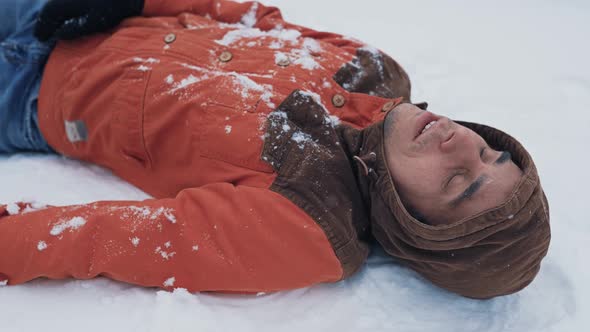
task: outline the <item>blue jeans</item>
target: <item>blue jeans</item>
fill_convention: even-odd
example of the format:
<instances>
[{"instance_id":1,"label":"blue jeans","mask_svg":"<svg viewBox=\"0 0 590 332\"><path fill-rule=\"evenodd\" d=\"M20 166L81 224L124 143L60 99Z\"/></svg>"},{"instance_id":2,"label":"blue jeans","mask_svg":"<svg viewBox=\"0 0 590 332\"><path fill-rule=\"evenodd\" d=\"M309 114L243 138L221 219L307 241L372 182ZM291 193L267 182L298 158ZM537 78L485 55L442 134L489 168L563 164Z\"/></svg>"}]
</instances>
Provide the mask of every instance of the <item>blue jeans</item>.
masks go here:
<instances>
[{"instance_id":1,"label":"blue jeans","mask_svg":"<svg viewBox=\"0 0 590 332\"><path fill-rule=\"evenodd\" d=\"M35 39L33 34L35 22L38 14L42 7L48 0L0 0L0 153L12 153L29 151L42 152L53 152L41 134L38 124L37 111L37 103L43 69L55 42L42 43Z\"/></svg>"}]
</instances>

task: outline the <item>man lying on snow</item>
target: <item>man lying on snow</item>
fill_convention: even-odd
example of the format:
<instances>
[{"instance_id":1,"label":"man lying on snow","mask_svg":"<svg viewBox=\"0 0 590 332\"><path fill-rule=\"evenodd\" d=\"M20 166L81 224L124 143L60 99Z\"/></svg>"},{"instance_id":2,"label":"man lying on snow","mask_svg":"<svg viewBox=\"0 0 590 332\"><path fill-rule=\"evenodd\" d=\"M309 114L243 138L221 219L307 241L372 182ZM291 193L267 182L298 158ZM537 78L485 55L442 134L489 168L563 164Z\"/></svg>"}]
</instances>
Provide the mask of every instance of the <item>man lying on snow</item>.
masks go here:
<instances>
[{"instance_id":1,"label":"man lying on snow","mask_svg":"<svg viewBox=\"0 0 590 332\"><path fill-rule=\"evenodd\" d=\"M487 298L516 292L532 282L547 251L550 238L548 206L533 161L521 144L504 132L479 124L453 121L425 110L427 104L411 104L409 77L393 59L377 50L337 34L320 32L285 22L277 8L219 0L25 0L6 0L2 3L1 115L0 152L48 151L102 165L156 198L144 201L105 201L79 206L53 207L29 203L7 204L0 208L0 270L4 284L20 284L39 277L88 279L100 275L137 285L205 291L271 292L346 279L362 267L368 254L368 243L375 238L386 252L442 288L473 298Z\"/></svg>"}]
</instances>

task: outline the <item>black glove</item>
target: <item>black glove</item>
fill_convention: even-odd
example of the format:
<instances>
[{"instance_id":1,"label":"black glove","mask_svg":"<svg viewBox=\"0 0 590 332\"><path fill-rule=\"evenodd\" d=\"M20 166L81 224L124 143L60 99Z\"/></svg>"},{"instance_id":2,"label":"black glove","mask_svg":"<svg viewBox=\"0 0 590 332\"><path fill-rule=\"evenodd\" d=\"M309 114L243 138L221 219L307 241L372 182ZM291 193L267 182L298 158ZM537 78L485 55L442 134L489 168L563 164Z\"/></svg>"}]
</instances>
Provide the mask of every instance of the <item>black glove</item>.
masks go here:
<instances>
[{"instance_id":1,"label":"black glove","mask_svg":"<svg viewBox=\"0 0 590 332\"><path fill-rule=\"evenodd\" d=\"M58 39L71 39L107 30L116 26L124 19L128 17L141 15L143 8L144 0L50 0L43 7L37 19L34 35L41 41L46 41L54 37Z\"/></svg>"}]
</instances>

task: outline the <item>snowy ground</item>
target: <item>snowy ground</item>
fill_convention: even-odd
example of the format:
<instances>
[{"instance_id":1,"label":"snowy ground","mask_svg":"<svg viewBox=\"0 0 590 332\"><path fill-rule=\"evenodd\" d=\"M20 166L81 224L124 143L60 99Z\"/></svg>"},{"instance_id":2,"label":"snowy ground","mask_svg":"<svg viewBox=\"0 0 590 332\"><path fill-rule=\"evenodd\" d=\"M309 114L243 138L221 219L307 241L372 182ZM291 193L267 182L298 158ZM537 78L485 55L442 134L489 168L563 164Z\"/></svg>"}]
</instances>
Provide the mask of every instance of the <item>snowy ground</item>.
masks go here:
<instances>
[{"instance_id":1,"label":"snowy ground","mask_svg":"<svg viewBox=\"0 0 590 332\"><path fill-rule=\"evenodd\" d=\"M143 331L380 331L587 331L590 324L590 266L584 258L590 232L586 209L590 179L587 171L590 116L590 48L587 41L590 33L590 3L584 0L486 1L422 1L344 0L336 1L300 0L269 0L262 2L278 5L288 20L319 29L340 32L367 41L394 56L408 71L413 80L415 101L428 100L432 110L454 118L482 122L504 129L523 141L535 158L550 202L553 233L552 247L538 277L532 285L518 294L486 301L469 300L440 291L381 255L375 253L362 273L342 283L257 297L191 294L181 291L172 293L139 288L103 279L87 281L36 281L23 286L0 288L0 331ZM20 155L0 158L0 203L29 199L61 205L108 199L143 199L145 194L119 180L103 169L58 157Z\"/></svg>"}]
</instances>

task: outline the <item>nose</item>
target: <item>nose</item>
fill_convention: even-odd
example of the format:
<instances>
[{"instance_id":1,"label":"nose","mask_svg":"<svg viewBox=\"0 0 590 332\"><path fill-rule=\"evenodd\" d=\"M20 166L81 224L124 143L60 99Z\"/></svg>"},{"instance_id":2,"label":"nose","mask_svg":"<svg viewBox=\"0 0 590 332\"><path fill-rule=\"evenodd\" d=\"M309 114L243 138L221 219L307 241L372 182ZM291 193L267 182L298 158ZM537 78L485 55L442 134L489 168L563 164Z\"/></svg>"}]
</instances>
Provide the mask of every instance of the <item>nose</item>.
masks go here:
<instances>
[{"instance_id":1,"label":"nose","mask_svg":"<svg viewBox=\"0 0 590 332\"><path fill-rule=\"evenodd\" d=\"M478 148L474 139L469 135L469 131L465 128L461 126L456 126L456 128L451 127L452 130L448 133L448 138L444 138L440 145L441 152L446 155L449 159L466 166L474 166L480 162L481 162L480 154Z\"/></svg>"},{"instance_id":2,"label":"nose","mask_svg":"<svg viewBox=\"0 0 590 332\"><path fill-rule=\"evenodd\" d=\"M440 149L442 153L448 154L453 153L457 150L464 148L466 143L468 143L468 137L467 133L462 126L454 126L451 120L444 118L445 124L444 124L447 130L441 138Z\"/></svg>"}]
</instances>

